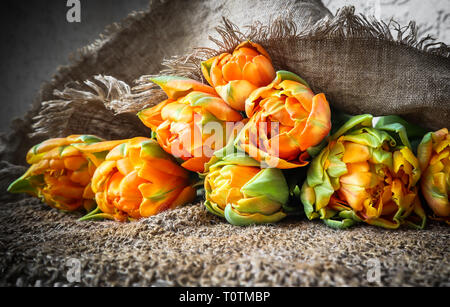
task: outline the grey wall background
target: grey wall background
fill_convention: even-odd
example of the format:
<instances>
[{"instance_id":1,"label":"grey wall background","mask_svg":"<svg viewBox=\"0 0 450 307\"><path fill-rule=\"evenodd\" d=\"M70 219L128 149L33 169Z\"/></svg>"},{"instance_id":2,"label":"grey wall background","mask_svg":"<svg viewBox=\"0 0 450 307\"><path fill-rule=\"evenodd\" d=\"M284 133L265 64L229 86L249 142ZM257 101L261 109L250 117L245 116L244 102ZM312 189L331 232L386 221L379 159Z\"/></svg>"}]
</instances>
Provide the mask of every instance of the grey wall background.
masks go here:
<instances>
[{"instance_id":1,"label":"grey wall background","mask_svg":"<svg viewBox=\"0 0 450 307\"><path fill-rule=\"evenodd\" d=\"M57 67L68 63L69 55L78 49L94 41L107 26L124 18L133 10L145 10L148 6L149 0L81 0L81 23L69 23L66 19L66 13L71 8L66 6L68 0L42 0L14 1L2 1L3 8L0 12L2 35L0 50L1 57L0 64L1 71L0 86L0 132L8 129L11 119L20 116L27 111L42 83L50 79L55 72Z\"/></svg>"},{"instance_id":2,"label":"grey wall background","mask_svg":"<svg viewBox=\"0 0 450 307\"><path fill-rule=\"evenodd\" d=\"M40 0L18 1L7 0L2 2L4 8L0 12L0 18L2 33L2 43L0 47L1 58L0 63L1 70L0 85L0 132L7 130L12 119L20 116L27 111L42 83L50 79L59 65L67 64L71 53L95 40L106 26L127 16L130 11L147 9L149 0L81 0L81 23L68 23L66 19L67 7L67 0ZM392 16L404 26L411 20L415 19L420 27L420 34L431 34L445 42L450 44L450 0L369 0L365 1L355 0L322 0L333 14L340 7L347 5L355 5L357 12L373 15L377 15L387 22Z\"/></svg>"}]
</instances>

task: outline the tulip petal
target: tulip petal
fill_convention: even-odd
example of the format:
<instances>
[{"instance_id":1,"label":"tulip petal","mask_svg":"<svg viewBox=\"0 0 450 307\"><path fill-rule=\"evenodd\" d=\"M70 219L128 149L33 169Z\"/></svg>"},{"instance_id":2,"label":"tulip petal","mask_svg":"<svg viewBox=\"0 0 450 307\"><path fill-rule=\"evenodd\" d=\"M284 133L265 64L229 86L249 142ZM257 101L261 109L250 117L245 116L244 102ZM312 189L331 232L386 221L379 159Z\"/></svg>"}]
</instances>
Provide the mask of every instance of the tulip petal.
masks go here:
<instances>
[{"instance_id":1,"label":"tulip petal","mask_svg":"<svg viewBox=\"0 0 450 307\"><path fill-rule=\"evenodd\" d=\"M201 63L201 70L204 77L208 83L212 86L213 86L211 79L210 73L212 64L216 58L217 57L214 57L202 62Z\"/></svg>"},{"instance_id":2,"label":"tulip petal","mask_svg":"<svg viewBox=\"0 0 450 307\"><path fill-rule=\"evenodd\" d=\"M287 187L287 183L285 177L279 169L271 168L262 170L242 187L241 191L247 195L253 197L265 195L269 198L282 204L286 203L289 197L289 191Z\"/></svg>"},{"instance_id":3,"label":"tulip petal","mask_svg":"<svg viewBox=\"0 0 450 307\"><path fill-rule=\"evenodd\" d=\"M260 213L265 215L269 215L273 214L281 209L282 205L270 198L265 195L254 197L241 199L235 203L232 203L233 209L241 213L251 214L256 213Z\"/></svg>"},{"instance_id":4,"label":"tulip petal","mask_svg":"<svg viewBox=\"0 0 450 307\"><path fill-rule=\"evenodd\" d=\"M276 78L277 82L281 82L287 80L289 80L297 82L309 88L311 88L310 87L306 81L297 75L291 72L283 70L280 70L276 72Z\"/></svg>"},{"instance_id":5,"label":"tulip petal","mask_svg":"<svg viewBox=\"0 0 450 307\"><path fill-rule=\"evenodd\" d=\"M186 186L182 191L172 203L170 207L172 209L176 208L176 207L191 203L195 200L196 196L196 190L195 188L191 186Z\"/></svg>"},{"instance_id":6,"label":"tulip petal","mask_svg":"<svg viewBox=\"0 0 450 307\"><path fill-rule=\"evenodd\" d=\"M330 227L339 228L345 228L362 221L368 224L396 230L402 223L421 228L425 223L423 211L420 204L415 202L417 198L417 189L415 185L420 175L419 162L408 147L402 137L391 133L401 133L402 127L393 127L380 129L372 128L372 115L360 115L350 119L330 138L329 142L313 160L307 174L307 178L300 192L305 213L309 219L320 218Z\"/></svg>"},{"instance_id":7,"label":"tulip petal","mask_svg":"<svg viewBox=\"0 0 450 307\"><path fill-rule=\"evenodd\" d=\"M215 88L220 97L229 105L235 110L240 111L245 111L245 101L248 97L248 96L258 87L246 80L235 80L229 82L225 85L221 86L216 86Z\"/></svg>"},{"instance_id":8,"label":"tulip petal","mask_svg":"<svg viewBox=\"0 0 450 307\"><path fill-rule=\"evenodd\" d=\"M204 204L208 211L220 217L224 217L224 211L220 206L213 202L206 200L204 203Z\"/></svg>"},{"instance_id":9,"label":"tulip petal","mask_svg":"<svg viewBox=\"0 0 450 307\"><path fill-rule=\"evenodd\" d=\"M360 115L354 116L343 125L333 134L332 139L336 139L347 133L348 131L361 128L362 127L370 127L372 126L373 116L369 114L364 114Z\"/></svg>"},{"instance_id":10,"label":"tulip petal","mask_svg":"<svg viewBox=\"0 0 450 307\"><path fill-rule=\"evenodd\" d=\"M266 215L258 213L249 214L245 214L239 213L233 209L232 205L228 204L224 211L224 215L229 223L238 226L245 226L255 224L271 223L275 223L286 217L286 214L280 211L277 212L271 215Z\"/></svg>"},{"instance_id":11,"label":"tulip petal","mask_svg":"<svg viewBox=\"0 0 450 307\"><path fill-rule=\"evenodd\" d=\"M319 216L315 211L314 205L316 201L315 196L315 192L313 188L311 187L305 182L302 187L300 195L301 195L301 201L303 205L305 214L308 219L311 220L315 218L320 217Z\"/></svg>"},{"instance_id":12,"label":"tulip petal","mask_svg":"<svg viewBox=\"0 0 450 307\"><path fill-rule=\"evenodd\" d=\"M259 55L253 58L253 62L256 66L258 69L258 75L259 73L261 80L261 84L260 82L259 86L264 86L268 84L273 81L276 76L276 74L271 62L269 58L263 55ZM258 84L253 83L253 84L258 85ZM246 79L249 80L250 82L250 79Z\"/></svg>"},{"instance_id":13,"label":"tulip petal","mask_svg":"<svg viewBox=\"0 0 450 307\"><path fill-rule=\"evenodd\" d=\"M336 219L323 219L324 223L328 226L335 229L346 229L352 226L356 223L354 220L350 219L334 220Z\"/></svg>"},{"instance_id":14,"label":"tulip petal","mask_svg":"<svg viewBox=\"0 0 450 307\"><path fill-rule=\"evenodd\" d=\"M177 99L184 96L193 91L199 91L215 95L215 92L213 88L200 82L187 78L176 76L159 76L150 79L151 81L160 86L170 99Z\"/></svg>"},{"instance_id":15,"label":"tulip petal","mask_svg":"<svg viewBox=\"0 0 450 307\"><path fill-rule=\"evenodd\" d=\"M45 184L44 177L42 174L41 175L29 176L23 176L11 183L7 189L8 192L13 193L26 193L30 194L34 196L38 196L38 191L39 187L41 187Z\"/></svg>"}]
</instances>

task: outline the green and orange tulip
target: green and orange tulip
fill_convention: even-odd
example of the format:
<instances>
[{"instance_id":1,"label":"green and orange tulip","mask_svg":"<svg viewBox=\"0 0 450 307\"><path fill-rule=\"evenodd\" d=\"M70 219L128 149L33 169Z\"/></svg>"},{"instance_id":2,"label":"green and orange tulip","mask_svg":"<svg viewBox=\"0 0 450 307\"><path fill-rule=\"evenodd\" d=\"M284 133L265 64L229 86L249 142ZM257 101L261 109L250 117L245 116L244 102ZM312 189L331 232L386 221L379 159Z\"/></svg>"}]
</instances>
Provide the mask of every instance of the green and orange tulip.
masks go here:
<instances>
[{"instance_id":1,"label":"green and orange tulip","mask_svg":"<svg viewBox=\"0 0 450 307\"><path fill-rule=\"evenodd\" d=\"M86 135L72 135L65 138L56 138L47 140L31 148L26 156L27 162L31 165L25 174L15 181L9 186L8 191L12 193L26 193L39 198L52 207L67 211L73 211L84 207L88 212L95 207L94 195L91 188L91 179L95 170L100 164L111 149L122 141L104 141L96 136ZM88 153L84 153L77 148L78 145L89 145L92 150Z\"/></svg>"},{"instance_id":2,"label":"green and orange tulip","mask_svg":"<svg viewBox=\"0 0 450 307\"><path fill-rule=\"evenodd\" d=\"M419 181L421 174L418 160L411 150L405 129L402 125L394 123L389 125L372 128L372 115L360 115L352 118L330 137L328 144L313 160L308 170L307 178L303 185L301 192L301 198L306 215L310 219L320 218L329 226L337 228L346 228L358 222L365 222L369 224L392 229L398 228L401 224L407 224L419 228L424 228L426 217L419 199L416 185Z\"/></svg>"},{"instance_id":3,"label":"green and orange tulip","mask_svg":"<svg viewBox=\"0 0 450 307\"><path fill-rule=\"evenodd\" d=\"M255 159L276 168L285 169L301 167L307 165L309 156L308 150L317 145L327 136L331 128L331 111L324 94L314 94L305 81L295 74L285 71L278 71L275 79L270 85L255 90L246 101L245 112L250 119L241 131L236 141L236 145L242 149Z\"/></svg>"},{"instance_id":4,"label":"green and orange tulip","mask_svg":"<svg viewBox=\"0 0 450 307\"><path fill-rule=\"evenodd\" d=\"M197 172L203 172L205 163L209 161L214 152L225 146L228 140L227 123L237 123L243 119L239 112L235 111L216 94L213 88L196 81L180 77L163 76L151 79L162 88L168 96L168 99L153 107L142 111L137 114L145 125L151 128L162 148L167 152L184 161L182 165L186 169ZM209 125L213 125L215 129L204 129Z\"/></svg>"},{"instance_id":5,"label":"green and orange tulip","mask_svg":"<svg viewBox=\"0 0 450 307\"><path fill-rule=\"evenodd\" d=\"M192 184L189 172L178 165L176 161L160 147L156 140L140 137L129 140L113 148L95 171L92 180L92 188L98 207L95 211L87 215L82 220L105 218L123 221L151 216L168 209L172 209L179 206L193 201L196 196L196 191ZM88 152L92 149L88 146L84 146L83 151Z\"/></svg>"},{"instance_id":6,"label":"green and orange tulip","mask_svg":"<svg viewBox=\"0 0 450 307\"><path fill-rule=\"evenodd\" d=\"M275 76L275 72L270 57L261 45L250 41L245 41L238 45L232 53L223 53L206 61L202 62L201 66L203 75L210 85L214 87L218 94L234 109L240 111L245 111L245 101L253 91L260 87L266 86L274 80Z\"/></svg>"},{"instance_id":7,"label":"green and orange tulip","mask_svg":"<svg viewBox=\"0 0 450 307\"><path fill-rule=\"evenodd\" d=\"M429 206L435 214L435 218L444 220L450 224L450 136L448 129L444 128L438 131L429 133L425 135L418 147L418 157L421 169L423 173L421 180L421 189L425 199Z\"/></svg>"},{"instance_id":8,"label":"green and orange tulip","mask_svg":"<svg viewBox=\"0 0 450 307\"><path fill-rule=\"evenodd\" d=\"M273 168L260 169L260 163L241 152L227 153L225 148L217 153L206 166L207 174L204 180L205 194L206 199L205 204L206 208L212 213L225 218L230 223L234 225L247 225L254 224L275 223L282 219L287 215L284 209L288 202L289 196L289 189L285 178L281 170Z\"/></svg>"}]
</instances>

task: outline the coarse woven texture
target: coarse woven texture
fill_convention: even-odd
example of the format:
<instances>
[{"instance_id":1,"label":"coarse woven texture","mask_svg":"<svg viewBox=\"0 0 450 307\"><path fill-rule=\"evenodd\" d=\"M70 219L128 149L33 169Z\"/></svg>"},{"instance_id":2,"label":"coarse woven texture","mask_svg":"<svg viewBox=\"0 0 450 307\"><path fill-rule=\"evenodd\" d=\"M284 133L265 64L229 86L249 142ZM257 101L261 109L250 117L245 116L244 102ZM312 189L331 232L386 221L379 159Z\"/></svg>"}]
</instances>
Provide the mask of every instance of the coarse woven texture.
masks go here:
<instances>
[{"instance_id":1,"label":"coarse woven texture","mask_svg":"<svg viewBox=\"0 0 450 307\"><path fill-rule=\"evenodd\" d=\"M142 75L157 74L164 68L163 59L185 54L196 47L202 46L211 47L215 45L207 39L223 17L231 18L240 27L255 23L270 24L271 20L281 17L291 16L298 28L303 29L315 23L322 18L330 14L319 0L250 0L246 1L236 0L163 0L152 0L147 11L132 12L125 20L108 26L96 41L74 53L69 66L61 66L51 80L43 84L42 88L30 110L23 118L15 120L12 125L13 133L0 135L0 160L7 160L13 163L25 164L24 154L31 146L48 138L77 133L88 133L95 129L95 134L103 138L127 138L143 134L143 128L134 112L139 106L152 104L145 101L147 90L140 103L133 99L133 108L128 110L133 114L122 115L124 109L116 105L99 106L97 99L78 99L74 102L71 96L61 97L66 88L91 91L93 87L83 84L83 80L89 80L106 89L119 84L111 84L109 80L103 84L93 77L99 74L111 76L123 83L120 87L124 90ZM162 95L157 93L153 99ZM104 94L109 98L107 89ZM124 129L124 118L127 122ZM83 111L86 117L82 119Z\"/></svg>"},{"instance_id":2,"label":"coarse woven texture","mask_svg":"<svg viewBox=\"0 0 450 307\"><path fill-rule=\"evenodd\" d=\"M274 225L243 227L233 226L207 212L201 204L190 205L136 222L122 224L110 221L98 222L77 222L77 214L66 214L50 208L33 199L25 199L16 203L0 204L0 230L2 234L0 248L0 284L19 286L61 286L65 285L102 286L318 286L406 286L450 286L449 228L432 222L425 231L404 229L393 231L364 226L359 226L345 231L333 230L318 222L289 219ZM80 260L80 282L68 282L72 259ZM367 277L379 260L381 283L370 282Z\"/></svg>"},{"instance_id":3,"label":"coarse woven texture","mask_svg":"<svg viewBox=\"0 0 450 307\"><path fill-rule=\"evenodd\" d=\"M291 70L303 76L317 92L323 89L333 104L353 113L373 110L406 115L411 119L421 116L421 122L431 127L448 114L449 98L449 68L448 47L444 45L430 46L415 37L413 23L396 40L382 23L372 23L347 8L335 17L320 21L324 17L331 16L319 1L239 1L168 0L152 2L148 11L132 13L126 20L109 28L98 41L80 51L71 65L60 69L57 75L43 87L32 110L21 120L16 121L14 134L1 136L0 149L0 166L0 188L4 191L9 183L22 173L25 154L29 147L47 138L77 133L93 133L105 138L123 138L149 134L134 115L136 109L159 102L162 96L141 76L156 74L165 68L168 73L188 74L200 79L197 59L233 48L240 39L253 38L267 48L277 67ZM404 229L393 231L364 226L359 226L347 231L335 231L318 222L309 222L304 219L289 219L272 226L235 227L209 214L199 202L137 222L122 224L110 221L94 222L78 222L79 213L68 214L51 209L37 200L19 195L2 194L0 201L0 285L7 285L195 285L378 285L367 281L367 274L374 261L381 261L381 285L429 285L449 286L450 272L448 243L450 235L449 228L432 221L424 231ZM81 283L69 283L66 277L69 270L68 262L72 257L81 261ZM215 37L218 47L206 39L224 15L236 24L225 21ZM190 58L172 57L184 55L195 47L208 47L194 50ZM135 79L140 80L134 89L130 86ZM286 21L275 20L282 15Z\"/></svg>"}]
</instances>

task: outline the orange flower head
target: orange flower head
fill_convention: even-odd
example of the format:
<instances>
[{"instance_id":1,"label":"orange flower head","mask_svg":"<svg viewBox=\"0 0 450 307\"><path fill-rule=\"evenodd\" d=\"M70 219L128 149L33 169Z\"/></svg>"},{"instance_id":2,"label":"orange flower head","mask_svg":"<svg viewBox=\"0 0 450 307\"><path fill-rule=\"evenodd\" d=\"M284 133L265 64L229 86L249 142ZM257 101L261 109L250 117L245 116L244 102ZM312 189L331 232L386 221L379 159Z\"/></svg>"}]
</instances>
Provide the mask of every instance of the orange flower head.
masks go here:
<instances>
[{"instance_id":1,"label":"orange flower head","mask_svg":"<svg viewBox=\"0 0 450 307\"><path fill-rule=\"evenodd\" d=\"M319 144L328 134L331 128L331 114L329 105L324 94L314 94L303 79L292 73L284 71L279 71L275 80L270 85L255 90L246 101L246 114L250 119L239 135L236 145L246 151L250 156L259 161L281 169L287 169L305 166L309 157L307 150L312 147Z\"/></svg>"},{"instance_id":2,"label":"orange flower head","mask_svg":"<svg viewBox=\"0 0 450 307\"><path fill-rule=\"evenodd\" d=\"M277 222L287 216L286 206L289 199L289 186L283 173L280 169L272 168L261 169L259 162L246 155L243 152L236 150L231 141L226 147L216 152L215 156L206 164L206 175L204 179L205 197L205 207L212 213L226 219L230 224L242 226L256 224L273 223Z\"/></svg>"},{"instance_id":3,"label":"orange flower head","mask_svg":"<svg viewBox=\"0 0 450 307\"><path fill-rule=\"evenodd\" d=\"M301 198L306 215L309 219L320 218L329 226L337 228L346 228L358 222L365 222L372 225L393 229L405 224L418 228L424 228L426 218L418 197L417 184L421 175L418 159L413 154L403 126L399 124L387 126L372 127L372 116L367 114L353 117L334 134L330 138L328 145L314 158L308 170L307 179L304 183L301 192Z\"/></svg>"},{"instance_id":4,"label":"orange flower head","mask_svg":"<svg viewBox=\"0 0 450 307\"><path fill-rule=\"evenodd\" d=\"M99 217L125 221L129 218L134 219L151 216L168 209L172 209L176 207L193 201L197 195L195 189L191 184L190 175L188 171L179 166L175 160L163 150L155 140L141 137L136 137L115 147L95 171L92 181L92 188L100 213L95 215L88 215L86 219Z\"/></svg>"},{"instance_id":5,"label":"orange flower head","mask_svg":"<svg viewBox=\"0 0 450 307\"><path fill-rule=\"evenodd\" d=\"M204 62L201 64L203 74L208 83L213 86L219 95L235 110L244 111L245 107L245 101L255 89L265 86L272 82L275 77L275 72L270 57L261 45L249 41L245 41L238 45L232 53L223 53Z\"/></svg>"},{"instance_id":6,"label":"orange flower head","mask_svg":"<svg viewBox=\"0 0 450 307\"><path fill-rule=\"evenodd\" d=\"M36 145L30 149L27 155L27 161L31 166L24 175L15 181L9 186L8 191L14 193L27 193L33 196L41 198L45 202L52 207L67 211L72 211L84 207L88 212L95 206L94 195L91 189L91 179L96 168L103 160L109 150L122 141L103 141L97 137L89 135L72 135L65 138L55 138L47 140L40 144ZM83 152L76 146L83 146L88 145L92 148L88 154Z\"/></svg>"},{"instance_id":7,"label":"orange flower head","mask_svg":"<svg viewBox=\"0 0 450 307\"><path fill-rule=\"evenodd\" d=\"M423 174L421 180L421 189L426 201L438 219L442 219L450 224L450 136L448 129L444 128L438 131L429 133L425 135L418 148L418 157Z\"/></svg>"},{"instance_id":8,"label":"orange flower head","mask_svg":"<svg viewBox=\"0 0 450 307\"><path fill-rule=\"evenodd\" d=\"M243 119L239 112L235 111L216 95L214 89L197 81L179 77L162 76L151 80L160 86L168 94L168 99L151 108L139 112L138 116L147 127L151 128L162 148L167 152L184 161L182 165L186 169L197 172L203 172L205 163L209 160L215 151L225 146L231 134L226 125L240 123Z\"/></svg>"}]
</instances>

